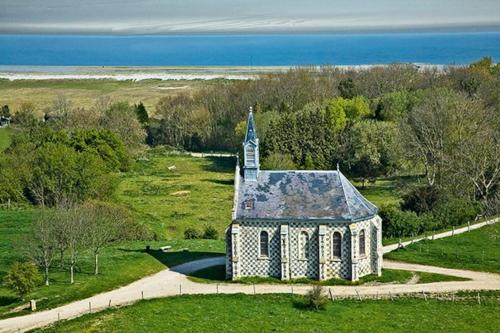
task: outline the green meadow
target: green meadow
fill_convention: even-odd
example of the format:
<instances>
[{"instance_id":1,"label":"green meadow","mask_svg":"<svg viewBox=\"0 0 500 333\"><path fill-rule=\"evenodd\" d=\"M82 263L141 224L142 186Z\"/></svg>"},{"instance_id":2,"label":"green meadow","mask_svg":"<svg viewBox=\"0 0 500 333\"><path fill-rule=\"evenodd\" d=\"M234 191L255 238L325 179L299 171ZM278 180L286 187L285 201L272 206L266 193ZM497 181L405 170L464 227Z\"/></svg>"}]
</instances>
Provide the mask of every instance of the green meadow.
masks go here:
<instances>
[{"instance_id":1,"label":"green meadow","mask_svg":"<svg viewBox=\"0 0 500 333\"><path fill-rule=\"evenodd\" d=\"M230 295L177 296L169 298L143 301L131 306L107 310L101 313L86 315L74 320L64 321L44 330L48 332L370 332L475 332L496 332L500 326L499 305L495 293L488 302L484 301L479 305L474 301L446 301L405 298L393 300L339 300L329 303L324 311L312 311L304 308L302 297L289 295L265 295L253 296L238 294Z\"/></svg>"},{"instance_id":2,"label":"green meadow","mask_svg":"<svg viewBox=\"0 0 500 333\"><path fill-rule=\"evenodd\" d=\"M427 240L413 244L402 249L386 254L385 258L396 260L436 266L500 273L500 223L488 226L455 236L437 240Z\"/></svg>"},{"instance_id":3,"label":"green meadow","mask_svg":"<svg viewBox=\"0 0 500 333\"><path fill-rule=\"evenodd\" d=\"M10 129L8 128L0 128L0 153L4 151L10 144Z\"/></svg>"}]
</instances>

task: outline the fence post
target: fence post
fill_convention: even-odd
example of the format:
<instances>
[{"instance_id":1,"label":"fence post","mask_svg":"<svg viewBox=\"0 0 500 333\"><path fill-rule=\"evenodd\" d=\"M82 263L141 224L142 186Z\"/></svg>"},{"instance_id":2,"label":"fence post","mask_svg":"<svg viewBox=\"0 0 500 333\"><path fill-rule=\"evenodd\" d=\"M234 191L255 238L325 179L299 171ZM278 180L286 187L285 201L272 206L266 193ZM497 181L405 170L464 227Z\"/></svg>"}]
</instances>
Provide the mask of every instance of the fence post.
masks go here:
<instances>
[{"instance_id":1,"label":"fence post","mask_svg":"<svg viewBox=\"0 0 500 333\"><path fill-rule=\"evenodd\" d=\"M111 305L111 299L109 299L108 307L112 306Z\"/></svg>"},{"instance_id":2,"label":"fence post","mask_svg":"<svg viewBox=\"0 0 500 333\"><path fill-rule=\"evenodd\" d=\"M390 291L389 290L389 294L391 301L393 301L393 297Z\"/></svg>"},{"instance_id":3,"label":"fence post","mask_svg":"<svg viewBox=\"0 0 500 333\"><path fill-rule=\"evenodd\" d=\"M91 303L89 300L89 313L91 313Z\"/></svg>"},{"instance_id":4,"label":"fence post","mask_svg":"<svg viewBox=\"0 0 500 333\"><path fill-rule=\"evenodd\" d=\"M144 299L144 293L145 292L141 291L141 297L143 301Z\"/></svg>"},{"instance_id":5,"label":"fence post","mask_svg":"<svg viewBox=\"0 0 500 333\"><path fill-rule=\"evenodd\" d=\"M361 298L359 293L357 289L355 289L355 291L358 297L358 300L361 301Z\"/></svg>"},{"instance_id":6,"label":"fence post","mask_svg":"<svg viewBox=\"0 0 500 333\"><path fill-rule=\"evenodd\" d=\"M253 285L253 290L254 296L256 294L255 285L254 283Z\"/></svg>"},{"instance_id":7,"label":"fence post","mask_svg":"<svg viewBox=\"0 0 500 333\"><path fill-rule=\"evenodd\" d=\"M481 305L481 301L480 294L478 291L477 296L478 304Z\"/></svg>"},{"instance_id":8,"label":"fence post","mask_svg":"<svg viewBox=\"0 0 500 333\"><path fill-rule=\"evenodd\" d=\"M470 232L470 222L471 221L467 222L468 228L468 232Z\"/></svg>"},{"instance_id":9,"label":"fence post","mask_svg":"<svg viewBox=\"0 0 500 333\"><path fill-rule=\"evenodd\" d=\"M452 236L454 236L455 227L453 225L452 228Z\"/></svg>"},{"instance_id":10,"label":"fence post","mask_svg":"<svg viewBox=\"0 0 500 333\"><path fill-rule=\"evenodd\" d=\"M424 297L425 301L427 301L427 297L424 291L422 289L422 294Z\"/></svg>"},{"instance_id":11,"label":"fence post","mask_svg":"<svg viewBox=\"0 0 500 333\"><path fill-rule=\"evenodd\" d=\"M180 283L179 286L179 295L182 295L182 287Z\"/></svg>"},{"instance_id":12,"label":"fence post","mask_svg":"<svg viewBox=\"0 0 500 333\"><path fill-rule=\"evenodd\" d=\"M331 288L328 288L330 297L332 302L333 300L334 302L333 292L332 294Z\"/></svg>"},{"instance_id":13,"label":"fence post","mask_svg":"<svg viewBox=\"0 0 500 333\"><path fill-rule=\"evenodd\" d=\"M293 296L294 293L293 284L291 284L291 292Z\"/></svg>"},{"instance_id":14,"label":"fence post","mask_svg":"<svg viewBox=\"0 0 500 333\"><path fill-rule=\"evenodd\" d=\"M60 321L60 312L58 312L58 317L57 321Z\"/></svg>"},{"instance_id":15,"label":"fence post","mask_svg":"<svg viewBox=\"0 0 500 333\"><path fill-rule=\"evenodd\" d=\"M217 285L216 289L216 293L219 294L219 285L217 282L217 284L216 287Z\"/></svg>"}]
</instances>

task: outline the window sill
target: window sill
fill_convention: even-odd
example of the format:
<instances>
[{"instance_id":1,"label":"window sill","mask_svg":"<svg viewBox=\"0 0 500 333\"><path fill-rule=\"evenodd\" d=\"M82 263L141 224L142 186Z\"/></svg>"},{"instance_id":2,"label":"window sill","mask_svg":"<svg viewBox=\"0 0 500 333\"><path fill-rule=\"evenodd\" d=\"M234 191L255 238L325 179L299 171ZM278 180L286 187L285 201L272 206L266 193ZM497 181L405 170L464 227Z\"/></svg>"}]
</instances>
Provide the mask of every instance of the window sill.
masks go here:
<instances>
[{"instance_id":1,"label":"window sill","mask_svg":"<svg viewBox=\"0 0 500 333\"><path fill-rule=\"evenodd\" d=\"M268 256L260 256L259 255L258 260L270 260L270 257Z\"/></svg>"},{"instance_id":2,"label":"window sill","mask_svg":"<svg viewBox=\"0 0 500 333\"><path fill-rule=\"evenodd\" d=\"M363 260L368 259L368 256L366 255L360 255L359 258L359 260Z\"/></svg>"},{"instance_id":3,"label":"window sill","mask_svg":"<svg viewBox=\"0 0 500 333\"><path fill-rule=\"evenodd\" d=\"M303 262L307 262L309 260L306 258L300 258L296 260Z\"/></svg>"},{"instance_id":4,"label":"window sill","mask_svg":"<svg viewBox=\"0 0 500 333\"><path fill-rule=\"evenodd\" d=\"M342 258L338 257L334 257L336 258L332 258L328 261L333 262L341 262L342 260Z\"/></svg>"}]
</instances>

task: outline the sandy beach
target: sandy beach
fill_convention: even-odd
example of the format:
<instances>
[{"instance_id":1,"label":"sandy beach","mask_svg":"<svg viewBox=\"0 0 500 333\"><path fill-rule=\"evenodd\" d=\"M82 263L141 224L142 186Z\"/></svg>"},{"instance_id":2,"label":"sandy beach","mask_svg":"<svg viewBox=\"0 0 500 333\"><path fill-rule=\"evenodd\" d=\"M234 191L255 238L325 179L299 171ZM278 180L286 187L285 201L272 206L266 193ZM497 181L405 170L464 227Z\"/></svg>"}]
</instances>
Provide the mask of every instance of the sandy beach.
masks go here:
<instances>
[{"instance_id":1,"label":"sandy beach","mask_svg":"<svg viewBox=\"0 0 500 333\"><path fill-rule=\"evenodd\" d=\"M226 66L199 67L103 67L43 66L0 66L0 79L11 80L62 80L66 79L79 80L86 79L119 80L117 81L130 80L137 81L154 79L155 80L210 80L214 79L243 80L255 79L260 75L278 73L287 71L296 66L240 66L236 67ZM334 67L343 70L364 70L378 66L386 66L388 65L352 65L336 66ZM442 71L447 65L411 64L421 70L433 70Z\"/></svg>"}]
</instances>

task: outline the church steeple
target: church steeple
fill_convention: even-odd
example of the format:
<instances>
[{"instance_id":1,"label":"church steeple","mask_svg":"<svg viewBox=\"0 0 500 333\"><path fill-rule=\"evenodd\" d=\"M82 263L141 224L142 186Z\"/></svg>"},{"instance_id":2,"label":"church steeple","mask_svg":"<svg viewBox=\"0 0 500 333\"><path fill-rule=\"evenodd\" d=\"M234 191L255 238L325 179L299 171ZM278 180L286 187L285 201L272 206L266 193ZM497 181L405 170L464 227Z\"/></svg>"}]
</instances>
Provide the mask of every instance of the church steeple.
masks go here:
<instances>
[{"instance_id":1,"label":"church steeple","mask_svg":"<svg viewBox=\"0 0 500 333\"><path fill-rule=\"evenodd\" d=\"M244 153L244 181L256 181L258 174L260 165L259 162L259 140L257 136L252 107L250 107L249 112L247 123L247 128L245 138L243 143Z\"/></svg>"}]
</instances>

